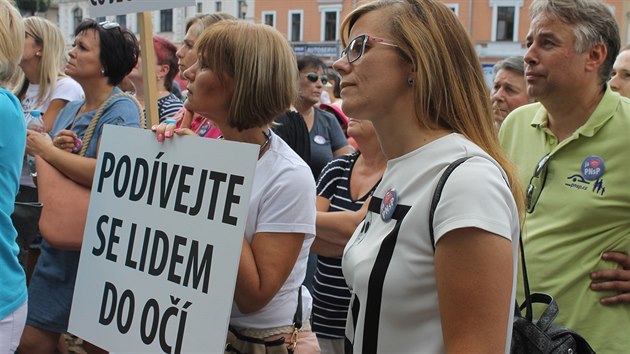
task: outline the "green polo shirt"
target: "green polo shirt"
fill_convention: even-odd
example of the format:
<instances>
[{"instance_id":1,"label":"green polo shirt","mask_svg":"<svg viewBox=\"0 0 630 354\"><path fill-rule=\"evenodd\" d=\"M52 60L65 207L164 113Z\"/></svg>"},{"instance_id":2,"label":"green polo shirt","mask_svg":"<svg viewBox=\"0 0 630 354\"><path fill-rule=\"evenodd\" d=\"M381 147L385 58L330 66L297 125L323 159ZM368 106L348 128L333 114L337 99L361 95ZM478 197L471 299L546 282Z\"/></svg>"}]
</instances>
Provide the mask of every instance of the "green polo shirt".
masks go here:
<instances>
[{"instance_id":1,"label":"green polo shirt","mask_svg":"<svg viewBox=\"0 0 630 354\"><path fill-rule=\"evenodd\" d=\"M543 292L552 295L558 302L560 311L557 322L582 334L598 353L630 353L630 304L604 306L599 303L599 298L612 294L608 292L595 292L589 289L590 272L619 267L616 263L603 261L600 256L606 251L612 250L630 253L630 102L608 88L589 120L561 143L548 128L548 115L542 104L536 103L521 107L511 113L503 123L499 136L505 151L517 166L522 187L526 190L538 161L546 154L551 154L545 183L533 213L527 215L523 234L530 287L533 292ZM522 285L519 281L519 302L523 300Z\"/></svg>"}]
</instances>

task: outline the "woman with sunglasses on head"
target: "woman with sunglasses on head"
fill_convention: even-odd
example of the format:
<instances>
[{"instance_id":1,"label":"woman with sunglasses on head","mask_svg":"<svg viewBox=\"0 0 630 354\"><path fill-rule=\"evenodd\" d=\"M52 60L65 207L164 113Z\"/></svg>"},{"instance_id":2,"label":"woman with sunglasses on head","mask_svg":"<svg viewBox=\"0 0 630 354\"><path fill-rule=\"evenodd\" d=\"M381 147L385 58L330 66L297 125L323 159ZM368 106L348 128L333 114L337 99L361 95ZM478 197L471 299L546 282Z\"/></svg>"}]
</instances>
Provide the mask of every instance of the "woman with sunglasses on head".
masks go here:
<instances>
[{"instance_id":1,"label":"woman with sunglasses on head","mask_svg":"<svg viewBox=\"0 0 630 354\"><path fill-rule=\"evenodd\" d=\"M85 94L85 99L68 103L59 114L51 131L51 135L29 131L27 138L27 153L38 155L73 181L86 187L91 187L96 165L99 142L104 125L110 124L140 128L140 114L136 101L126 96L113 96L123 92L117 86L128 73L135 67L139 54L138 42L131 32L121 29L118 24L110 22L99 23L87 18L75 30L75 40L64 72L80 84ZM44 240L41 246L41 253L29 286L29 307L27 324L17 352L26 354L55 353L60 334L67 331L68 322L79 258L79 251L55 249ZM84 147L84 157L72 151L82 139L95 113L102 108L102 114L95 127L92 139ZM102 351L86 343L85 348L90 353Z\"/></svg>"},{"instance_id":2,"label":"woman with sunglasses on head","mask_svg":"<svg viewBox=\"0 0 630 354\"><path fill-rule=\"evenodd\" d=\"M42 112L42 117L46 126L46 131L50 131L59 112L70 101L80 100L83 96L83 90L77 82L63 73L62 69L67 59L65 44L60 28L55 24L45 18L32 16L24 19L25 29L25 40L24 53L20 63L23 73L23 77L15 90L16 94L21 101L27 121L31 118L30 111L35 110Z\"/></svg>"},{"instance_id":3,"label":"woman with sunglasses on head","mask_svg":"<svg viewBox=\"0 0 630 354\"><path fill-rule=\"evenodd\" d=\"M7 88L11 79L18 70L17 66L24 48L24 26L19 11L9 0L0 0L0 109L3 128L0 132L0 188L0 353L13 353L17 347L24 326L27 313L27 294L25 273L18 261L19 248L16 242L17 233L10 216L14 210L14 200L18 190L25 144L26 129L22 109L18 100Z\"/></svg>"},{"instance_id":4,"label":"woman with sunglasses on head","mask_svg":"<svg viewBox=\"0 0 630 354\"><path fill-rule=\"evenodd\" d=\"M388 162L386 171L371 200L368 213L345 247L342 264L344 276L353 293L345 332L355 352L402 353L498 353L509 352L515 295L518 242L523 199L515 171L501 150L493 126L492 111L480 63L467 33L451 10L437 0L381 0L365 3L351 12L342 24L343 56L332 65L342 77L341 90L344 110L350 117L372 121ZM430 209L437 183L449 164L463 157L470 157L452 172L445 184L431 224Z\"/></svg>"},{"instance_id":5,"label":"woman with sunglasses on head","mask_svg":"<svg viewBox=\"0 0 630 354\"><path fill-rule=\"evenodd\" d=\"M78 100L83 97L83 90L77 82L63 73L62 68L66 61L66 52L65 43L60 28L55 24L45 18L32 16L24 19L25 35L24 52L20 64L22 70L21 79L14 91L21 102L25 115L27 127L31 120L31 112L36 110L42 112L42 117L47 133L51 129L60 111L68 102ZM26 160L23 165L19 194L15 200L23 202L37 202L37 190ZM26 262L27 275L29 278L37 259L38 249L41 237L33 241L20 238L23 248L27 246L28 256Z\"/></svg>"},{"instance_id":6,"label":"woman with sunglasses on head","mask_svg":"<svg viewBox=\"0 0 630 354\"><path fill-rule=\"evenodd\" d=\"M296 95L297 74L293 52L285 37L270 26L237 21L222 21L207 28L194 46L198 55L198 62L183 73L188 81L188 97L185 108L211 118L222 131L224 139L259 145L259 150L242 247L230 322L230 326L240 334L268 341L284 338L288 346L297 346L297 353L319 353L317 339L310 329L309 321L312 299L308 291L300 287L305 274L308 251L315 236L315 184L308 167L290 147L270 129L275 117L288 110ZM296 338L292 336L298 303L302 311L301 324ZM155 130L158 138L174 125L161 123Z\"/></svg>"},{"instance_id":7,"label":"woman with sunglasses on head","mask_svg":"<svg viewBox=\"0 0 630 354\"><path fill-rule=\"evenodd\" d=\"M295 108L304 117L310 136L311 152L310 167L316 180L324 166L336 156L351 153L352 149L348 144L347 140L335 116L319 108L321 92L327 81L324 71L325 67L323 62L315 57L299 57L297 61L299 73L298 99L295 103Z\"/></svg>"}]
</instances>

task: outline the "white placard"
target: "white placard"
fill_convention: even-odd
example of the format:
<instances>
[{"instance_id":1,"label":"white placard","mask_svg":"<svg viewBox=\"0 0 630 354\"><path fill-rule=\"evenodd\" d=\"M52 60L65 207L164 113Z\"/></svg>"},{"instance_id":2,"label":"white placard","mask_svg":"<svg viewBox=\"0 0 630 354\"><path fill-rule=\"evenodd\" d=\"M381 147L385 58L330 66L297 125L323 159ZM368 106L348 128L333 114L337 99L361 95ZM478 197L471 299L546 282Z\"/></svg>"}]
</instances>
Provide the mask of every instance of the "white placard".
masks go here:
<instances>
[{"instance_id":1,"label":"white placard","mask_svg":"<svg viewBox=\"0 0 630 354\"><path fill-rule=\"evenodd\" d=\"M121 353L222 353L224 348L258 150L257 145L210 139L178 136L158 144L154 133L140 129L106 125L100 145L70 317L69 332L110 351Z\"/></svg>"},{"instance_id":2,"label":"white placard","mask_svg":"<svg viewBox=\"0 0 630 354\"><path fill-rule=\"evenodd\" d=\"M194 6L196 2L193 0L113 0L88 0L89 8L89 13L91 17L118 15L166 9L170 9L178 7Z\"/></svg>"}]
</instances>

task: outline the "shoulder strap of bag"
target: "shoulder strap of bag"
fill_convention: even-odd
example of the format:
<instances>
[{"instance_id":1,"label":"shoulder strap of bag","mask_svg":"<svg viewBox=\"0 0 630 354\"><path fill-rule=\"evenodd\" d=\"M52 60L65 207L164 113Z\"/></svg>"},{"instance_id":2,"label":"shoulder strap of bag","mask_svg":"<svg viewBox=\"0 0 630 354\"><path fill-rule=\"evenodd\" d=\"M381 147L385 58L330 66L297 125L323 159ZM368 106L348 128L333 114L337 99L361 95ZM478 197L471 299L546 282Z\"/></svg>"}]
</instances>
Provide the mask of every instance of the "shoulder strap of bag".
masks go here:
<instances>
[{"instance_id":1,"label":"shoulder strap of bag","mask_svg":"<svg viewBox=\"0 0 630 354\"><path fill-rule=\"evenodd\" d=\"M435 190L433 194L432 200L429 213L429 223L431 244L435 252L435 241L433 224L435 211L439 202L445 184L447 180L455 168L456 168L472 156L467 156L458 159L451 163L446 169L440 178L438 182Z\"/></svg>"},{"instance_id":2,"label":"shoulder strap of bag","mask_svg":"<svg viewBox=\"0 0 630 354\"><path fill-rule=\"evenodd\" d=\"M451 163L442 175L437 185L433 195L429 215L429 223L431 244L435 252L435 244L433 224L435 211L439 202L445 184L454 169L470 158L468 155L467 157L463 157ZM522 238L519 234L519 246L521 262L525 299L524 305L526 309L526 319L531 322L533 318L532 299L529 286ZM515 304L515 311L520 312L519 304Z\"/></svg>"},{"instance_id":3,"label":"shoulder strap of bag","mask_svg":"<svg viewBox=\"0 0 630 354\"><path fill-rule=\"evenodd\" d=\"M295 314L293 320L295 328L299 330L302 326L302 287L300 284L298 292L298 302Z\"/></svg>"},{"instance_id":4,"label":"shoulder strap of bag","mask_svg":"<svg viewBox=\"0 0 630 354\"><path fill-rule=\"evenodd\" d=\"M146 125L145 119L142 108L136 98L126 93L122 92L113 95L103 102L97 111L92 118L83 138L83 144L81 149L79 153L80 156L85 156L88 147L96 126L101 116L110 103L115 99L121 97L127 97L133 101L136 105L139 111L142 122L143 129Z\"/></svg>"}]
</instances>

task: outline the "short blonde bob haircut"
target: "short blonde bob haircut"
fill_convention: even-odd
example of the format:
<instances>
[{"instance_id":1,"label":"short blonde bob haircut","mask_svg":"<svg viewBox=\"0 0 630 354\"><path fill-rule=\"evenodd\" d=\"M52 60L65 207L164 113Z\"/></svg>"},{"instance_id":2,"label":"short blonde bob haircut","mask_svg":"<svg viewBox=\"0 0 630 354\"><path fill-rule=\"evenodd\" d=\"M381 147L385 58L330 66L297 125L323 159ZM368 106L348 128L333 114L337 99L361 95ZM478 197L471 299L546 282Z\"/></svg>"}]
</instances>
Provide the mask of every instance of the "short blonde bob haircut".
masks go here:
<instances>
[{"instance_id":1,"label":"short blonde bob haircut","mask_svg":"<svg viewBox=\"0 0 630 354\"><path fill-rule=\"evenodd\" d=\"M23 21L21 15L11 1L5 0L0 0L0 85L3 87L14 77L24 49L25 31Z\"/></svg>"},{"instance_id":2,"label":"short blonde bob haircut","mask_svg":"<svg viewBox=\"0 0 630 354\"><path fill-rule=\"evenodd\" d=\"M264 126L272 123L275 117L288 109L297 96L297 70L295 57L289 44L282 34L270 26L236 21L224 20L216 23L205 30L195 44L199 59L199 65L204 65L215 73L224 85L226 76L234 80L234 90L229 109L228 123L230 127L242 130Z\"/></svg>"},{"instance_id":3,"label":"short blonde bob haircut","mask_svg":"<svg viewBox=\"0 0 630 354\"><path fill-rule=\"evenodd\" d=\"M415 114L419 125L426 129L447 129L461 134L479 146L497 161L506 172L519 211L522 215L524 199L514 166L509 161L500 146L493 123L493 116L487 87L476 51L466 31L452 11L438 0L376 0L364 3L355 9L344 19L341 29L343 46L347 44L352 27L361 16L375 10L383 10L389 19L390 33L402 58L413 64L414 70L413 84Z\"/></svg>"}]
</instances>

